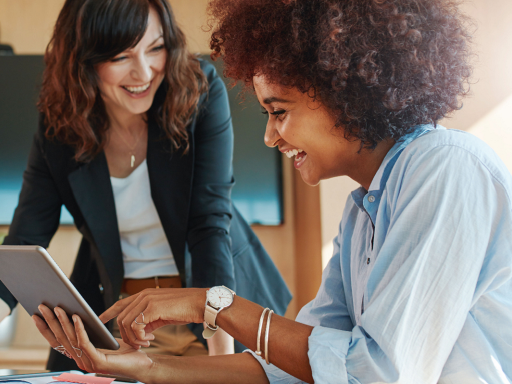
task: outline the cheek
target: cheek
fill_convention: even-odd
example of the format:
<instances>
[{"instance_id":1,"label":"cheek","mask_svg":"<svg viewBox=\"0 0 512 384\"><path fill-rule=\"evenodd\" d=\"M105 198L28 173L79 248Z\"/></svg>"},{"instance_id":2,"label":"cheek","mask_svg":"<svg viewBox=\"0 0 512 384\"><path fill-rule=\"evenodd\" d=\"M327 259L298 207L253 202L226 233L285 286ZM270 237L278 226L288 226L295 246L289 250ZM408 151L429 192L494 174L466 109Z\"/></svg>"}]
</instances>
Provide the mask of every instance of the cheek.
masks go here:
<instances>
[{"instance_id":1,"label":"cheek","mask_svg":"<svg viewBox=\"0 0 512 384\"><path fill-rule=\"evenodd\" d=\"M163 54L158 56L156 59L154 66L155 70L160 73L163 74L165 70L167 58L167 53L165 53Z\"/></svg>"},{"instance_id":2,"label":"cheek","mask_svg":"<svg viewBox=\"0 0 512 384\"><path fill-rule=\"evenodd\" d=\"M108 93L109 88L119 86L121 81L123 77L122 71L118 68L104 67L97 71L99 79L98 85L101 91L105 93Z\"/></svg>"},{"instance_id":3,"label":"cheek","mask_svg":"<svg viewBox=\"0 0 512 384\"><path fill-rule=\"evenodd\" d=\"M275 122L279 127L279 132L281 137L286 141L291 144L293 144L298 135L300 136L301 127L301 123L300 119L290 119L290 118L280 122L278 120ZM275 117L271 115L270 119L275 119Z\"/></svg>"}]
</instances>

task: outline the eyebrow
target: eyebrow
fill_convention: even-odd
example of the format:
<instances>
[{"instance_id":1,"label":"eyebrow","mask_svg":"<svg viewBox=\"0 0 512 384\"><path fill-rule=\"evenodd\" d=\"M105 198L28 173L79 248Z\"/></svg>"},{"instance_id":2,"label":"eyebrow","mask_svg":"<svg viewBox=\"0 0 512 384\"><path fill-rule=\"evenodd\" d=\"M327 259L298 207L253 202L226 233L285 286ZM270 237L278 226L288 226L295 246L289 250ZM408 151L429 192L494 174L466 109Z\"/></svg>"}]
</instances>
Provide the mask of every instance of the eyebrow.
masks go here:
<instances>
[{"instance_id":1,"label":"eyebrow","mask_svg":"<svg viewBox=\"0 0 512 384\"><path fill-rule=\"evenodd\" d=\"M268 97L270 98L265 98L263 101L264 104L270 104L274 102L289 103L293 103L293 101L288 100L276 97Z\"/></svg>"},{"instance_id":2,"label":"eyebrow","mask_svg":"<svg viewBox=\"0 0 512 384\"><path fill-rule=\"evenodd\" d=\"M162 34L154 40L149 46L150 46L156 43L159 39L163 37L163 34Z\"/></svg>"}]
</instances>

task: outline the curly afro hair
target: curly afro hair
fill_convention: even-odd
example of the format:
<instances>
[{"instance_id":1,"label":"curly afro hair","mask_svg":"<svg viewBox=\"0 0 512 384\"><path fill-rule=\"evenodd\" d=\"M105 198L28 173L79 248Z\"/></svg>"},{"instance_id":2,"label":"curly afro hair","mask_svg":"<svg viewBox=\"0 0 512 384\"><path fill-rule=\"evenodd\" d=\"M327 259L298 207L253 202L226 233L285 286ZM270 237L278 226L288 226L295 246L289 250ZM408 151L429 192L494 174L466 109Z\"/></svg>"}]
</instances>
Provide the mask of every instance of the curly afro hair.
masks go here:
<instances>
[{"instance_id":1,"label":"curly afro hair","mask_svg":"<svg viewBox=\"0 0 512 384\"><path fill-rule=\"evenodd\" d=\"M456 1L448 0L211 0L209 6L212 58L223 57L225 66L224 75L238 81L243 81L250 89L254 75L264 75L269 82L296 88L323 103L331 112L347 138L359 139L363 147L372 148L386 138L399 139L415 125L429 123L435 124L450 112L460 108L460 100L469 90L471 37L468 27L471 21L459 11Z\"/></svg>"}]
</instances>

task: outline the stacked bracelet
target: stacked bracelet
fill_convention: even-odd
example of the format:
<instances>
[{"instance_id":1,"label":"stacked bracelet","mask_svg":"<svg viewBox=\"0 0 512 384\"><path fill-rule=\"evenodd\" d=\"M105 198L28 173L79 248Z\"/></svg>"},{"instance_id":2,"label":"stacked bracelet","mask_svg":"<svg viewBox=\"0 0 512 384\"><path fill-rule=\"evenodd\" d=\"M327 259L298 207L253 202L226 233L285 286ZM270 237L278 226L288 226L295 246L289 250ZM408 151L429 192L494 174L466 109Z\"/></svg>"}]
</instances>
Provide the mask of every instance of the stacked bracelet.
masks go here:
<instances>
[{"instance_id":1,"label":"stacked bracelet","mask_svg":"<svg viewBox=\"0 0 512 384\"><path fill-rule=\"evenodd\" d=\"M270 363L269 364L268 350L268 343L269 335L270 323L271 317L274 312L273 310L270 310L268 313L265 336L265 360L268 366Z\"/></svg>"},{"instance_id":2,"label":"stacked bracelet","mask_svg":"<svg viewBox=\"0 0 512 384\"><path fill-rule=\"evenodd\" d=\"M263 324L263 320L265 315L267 311L271 311L270 310L269 308L265 308L262 313L260 318L258 330L257 339L257 348L255 352L257 356L261 356L262 353L260 348L261 334Z\"/></svg>"},{"instance_id":3,"label":"stacked bracelet","mask_svg":"<svg viewBox=\"0 0 512 384\"><path fill-rule=\"evenodd\" d=\"M265 360L267 364L269 364L268 351L268 343L269 337L270 323L271 317L274 311L269 309L270 308L265 308L261 314L258 328L257 339L257 348L255 352L256 356L261 356L262 352L260 348L261 346L261 334L263 326L263 321L268 311L268 314L265 332Z\"/></svg>"}]
</instances>

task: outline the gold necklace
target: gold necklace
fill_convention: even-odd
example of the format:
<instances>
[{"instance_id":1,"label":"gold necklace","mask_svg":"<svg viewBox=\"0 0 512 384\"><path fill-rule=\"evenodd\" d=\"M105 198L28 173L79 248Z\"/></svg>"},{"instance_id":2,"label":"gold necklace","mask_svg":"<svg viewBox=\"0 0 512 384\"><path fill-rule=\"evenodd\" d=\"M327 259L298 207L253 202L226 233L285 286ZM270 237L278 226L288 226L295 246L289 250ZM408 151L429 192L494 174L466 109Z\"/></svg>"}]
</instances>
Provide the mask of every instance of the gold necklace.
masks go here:
<instances>
[{"instance_id":1,"label":"gold necklace","mask_svg":"<svg viewBox=\"0 0 512 384\"><path fill-rule=\"evenodd\" d=\"M129 149L130 158L130 162L131 168L133 168L135 163L135 153L134 151L137 147L144 132L144 128L139 135L139 136L134 146L132 147L131 148L129 144L120 132L119 135ZM114 130L114 132L117 132L117 130Z\"/></svg>"}]
</instances>

